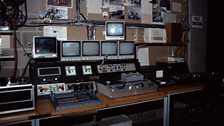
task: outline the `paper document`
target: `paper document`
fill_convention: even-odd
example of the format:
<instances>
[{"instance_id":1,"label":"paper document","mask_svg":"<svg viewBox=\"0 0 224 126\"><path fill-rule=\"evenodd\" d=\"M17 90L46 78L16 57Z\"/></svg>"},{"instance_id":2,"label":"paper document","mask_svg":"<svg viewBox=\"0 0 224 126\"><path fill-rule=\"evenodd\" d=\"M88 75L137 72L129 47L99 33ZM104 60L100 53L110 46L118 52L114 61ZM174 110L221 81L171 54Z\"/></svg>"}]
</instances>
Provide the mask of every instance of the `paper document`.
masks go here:
<instances>
[{"instance_id":1,"label":"paper document","mask_svg":"<svg viewBox=\"0 0 224 126\"><path fill-rule=\"evenodd\" d=\"M67 27L57 26L44 26L43 34L44 33L43 35L46 36L56 36L58 40L67 40Z\"/></svg>"},{"instance_id":2,"label":"paper document","mask_svg":"<svg viewBox=\"0 0 224 126\"><path fill-rule=\"evenodd\" d=\"M149 48L145 47L147 48L139 48L138 50L137 57L140 63L140 66L149 66L150 65L149 62Z\"/></svg>"},{"instance_id":3,"label":"paper document","mask_svg":"<svg viewBox=\"0 0 224 126\"><path fill-rule=\"evenodd\" d=\"M102 14L102 1L100 0L87 0L87 13L98 14Z\"/></svg>"}]
</instances>

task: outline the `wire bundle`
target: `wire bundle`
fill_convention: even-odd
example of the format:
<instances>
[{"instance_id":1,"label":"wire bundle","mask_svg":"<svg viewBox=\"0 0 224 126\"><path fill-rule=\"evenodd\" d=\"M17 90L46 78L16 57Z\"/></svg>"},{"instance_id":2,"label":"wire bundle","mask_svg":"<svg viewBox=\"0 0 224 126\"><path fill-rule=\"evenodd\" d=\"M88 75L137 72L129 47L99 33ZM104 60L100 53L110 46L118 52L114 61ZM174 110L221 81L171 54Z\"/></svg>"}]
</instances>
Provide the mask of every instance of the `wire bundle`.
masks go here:
<instances>
[{"instance_id":1,"label":"wire bundle","mask_svg":"<svg viewBox=\"0 0 224 126\"><path fill-rule=\"evenodd\" d=\"M16 30L16 29L21 27L26 23L27 17L27 4L26 0L2 0L0 3L1 9L0 14L1 12L2 19L6 21L10 28Z\"/></svg>"}]
</instances>

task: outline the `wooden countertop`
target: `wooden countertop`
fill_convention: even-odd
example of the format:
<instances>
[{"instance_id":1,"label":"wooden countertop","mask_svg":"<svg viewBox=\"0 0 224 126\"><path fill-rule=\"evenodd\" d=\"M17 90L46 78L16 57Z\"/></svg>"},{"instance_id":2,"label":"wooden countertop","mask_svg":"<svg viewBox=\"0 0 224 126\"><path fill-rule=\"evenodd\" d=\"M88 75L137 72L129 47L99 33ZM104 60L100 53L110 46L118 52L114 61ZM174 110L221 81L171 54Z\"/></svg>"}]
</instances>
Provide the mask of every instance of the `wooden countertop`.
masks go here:
<instances>
[{"instance_id":1,"label":"wooden countertop","mask_svg":"<svg viewBox=\"0 0 224 126\"><path fill-rule=\"evenodd\" d=\"M157 92L148 93L140 95L136 95L127 97L115 98L112 99L105 96L99 93L98 92L97 97L103 102L101 103L96 105L86 106L75 108L57 111L54 107L50 100L51 99L45 99L37 100L36 106L35 110L31 111L16 113L1 115L0 116L0 124L2 124L12 122L20 121L38 118L38 117L57 116L61 116L69 114L76 115L86 114L91 113L95 113L100 109L105 109L111 107L117 107L130 104L134 104L144 102L152 101L160 99L163 99L165 96L175 94L197 90L199 90L203 89L203 83L198 83L200 84L193 84L181 85L165 87L160 88Z\"/></svg>"},{"instance_id":2,"label":"wooden countertop","mask_svg":"<svg viewBox=\"0 0 224 126\"><path fill-rule=\"evenodd\" d=\"M31 111L22 112L12 113L10 114L0 115L0 124L15 122L20 121L28 120L40 114L35 110L29 110Z\"/></svg>"},{"instance_id":3,"label":"wooden countertop","mask_svg":"<svg viewBox=\"0 0 224 126\"><path fill-rule=\"evenodd\" d=\"M166 94L162 92L156 91L158 92L154 92L143 94L131 96L118 98L109 98L105 96L102 94L97 94L97 97L101 100L106 104L106 107L113 107L120 106L124 105L137 103L140 102L152 101L154 100L161 99L166 96Z\"/></svg>"},{"instance_id":4,"label":"wooden countertop","mask_svg":"<svg viewBox=\"0 0 224 126\"><path fill-rule=\"evenodd\" d=\"M39 100L37 102L37 107L36 109L40 115L52 115L57 116L55 115L72 114L79 114L85 112L96 112L97 110L109 107L113 107L118 106L130 104L141 102L154 100L158 99L162 99L166 94L162 92L154 92L150 93L147 93L147 94L131 96L127 97L117 98L112 99L107 97L102 94L98 93L97 96L101 101L102 103L96 105L86 106L75 108L68 109L64 110L58 110L60 111L55 110L54 106L53 105L49 99L45 99Z\"/></svg>"},{"instance_id":5,"label":"wooden countertop","mask_svg":"<svg viewBox=\"0 0 224 126\"><path fill-rule=\"evenodd\" d=\"M166 93L168 95L170 95L175 94L188 92L196 90L202 90L204 87L204 83L194 83L196 84L191 84L177 85L165 87L159 88L159 91Z\"/></svg>"},{"instance_id":6,"label":"wooden countertop","mask_svg":"<svg viewBox=\"0 0 224 126\"><path fill-rule=\"evenodd\" d=\"M48 116L50 115L55 116L59 115L72 114L89 113L95 112L97 110L101 108L107 107L106 106L103 102L99 104L95 105L85 106L75 108L71 108L63 110L56 110L53 105L51 101L49 100L51 99L42 99L37 101L37 105L36 110L38 111L39 115L43 115L44 117L44 115Z\"/></svg>"}]
</instances>

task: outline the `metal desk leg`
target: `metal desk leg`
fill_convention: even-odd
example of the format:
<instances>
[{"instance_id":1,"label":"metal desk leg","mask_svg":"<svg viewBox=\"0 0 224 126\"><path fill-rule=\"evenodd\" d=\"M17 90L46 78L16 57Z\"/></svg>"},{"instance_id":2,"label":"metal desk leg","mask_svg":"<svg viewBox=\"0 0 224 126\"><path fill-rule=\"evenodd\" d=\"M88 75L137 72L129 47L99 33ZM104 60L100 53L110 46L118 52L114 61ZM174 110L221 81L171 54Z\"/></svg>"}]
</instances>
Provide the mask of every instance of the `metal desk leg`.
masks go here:
<instances>
[{"instance_id":1,"label":"metal desk leg","mask_svg":"<svg viewBox=\"0 0 224 126\"><path fill-rule=\"evenodd\" d=\"M171 97L168 93L167 100L167 118L166 116L167 122L166 120L167 126L169 126L170 122L170 97Z\"/></svg>"},{"instance_id":2,"label":"metal desk leg","mask_svg":"<svg viewBox=\"0 0 224 126\"><path fill-rule=\"evenodd\" d=\"M168 97L164 97L164 104L163 117L163 126L169 126L169 101L168 103L169 99Z\"/></svg>"}]
</instances>

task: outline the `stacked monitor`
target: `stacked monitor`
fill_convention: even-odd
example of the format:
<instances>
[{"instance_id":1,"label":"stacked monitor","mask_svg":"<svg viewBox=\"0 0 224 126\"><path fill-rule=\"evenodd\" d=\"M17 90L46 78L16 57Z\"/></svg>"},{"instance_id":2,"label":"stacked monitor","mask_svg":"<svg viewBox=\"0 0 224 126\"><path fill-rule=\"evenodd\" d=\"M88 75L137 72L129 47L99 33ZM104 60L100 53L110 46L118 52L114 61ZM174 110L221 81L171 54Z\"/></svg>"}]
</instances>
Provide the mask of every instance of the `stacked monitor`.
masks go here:
<instances>
[{"instance_id":1,"label":"stacked monitor","mask_svg":"<svg viewBox=\"0 0 224 126\"><path fill-rule=\"evenodd\" d=\"M85 60L97 60L101 59L100 52L100 41L82 41L82 59Z\"/></svg>"},{"instance_id":2,"label":"stacked monitor","mask_svg":"<svg viewBox=\"0 0 224 126\"><path fill-rule=\"evenodd\" d=\"M58 57L58 53L57 38L55 37L39 36L34 36L33 38L33 42L32 55L34 59L57 59Z\"/></svg>"},{"instance_id":3,"label":"stacked monitor","mask_svg":"<svg viewBox=\"0 0 224 126\"><path fill-rule=\"evenodd\" d=\"M112 40L110 41L101 41L101 56L105 59L117 59L118 57L118 42L116 41L112 41Z\"/></svg>"},{"instance_id":4,"label":"stacked monitor","mask_svg":"<svg viewBox=\"0 0 224 126\"><path fill-rule=\"evenodd\" d=\"M125 30L126 30L125 26L125 22L121 21L106 21L105 24L105 40L125 40L125 34L126 34Z\"/></svg>"},{"instance_id":5,"label":"stacked monitor","mask_svg":"<svg viewBox=\"0 0 224 126\"><path fill-rule=\"evenodd\" d=\"M69 41L61 41L60 43L61 51L60 55L61 61L72 61L81 60L81 41L76 41L73 40Z\"/></svg>"},{"instance_id":6,"label":"stacked monitor","mask_svg":"<svg viewBox=\"0 0 224 126\"><path fill-rule=\"evenodd\" d=\"M134 41L123 41L125 40L120 41L114 40L96 41L90 40L82 41L72 40L68 40L60 41L60 52L57 51L57 39L54 37L36 37L34 38L33 47L33 58L36 59L40 58L44 59L49 58L60 58L60 61L74 61L89 60L93 60L114 59L134 59L135 57L135 48Z\"/></svg>"},{"instance_id":7,"label":"stacked monitor","mask_svg":"<svg viewBox=\"0 0 224 126\"><path fill-rule=\"evenodd\" d=\"M125 41L125 22L121 21L106 21L105 24L105 40L103 41L89 40L84 41L74 40L65 40L61 41L58 45L56 37L39 36L35 36L33 42L33 50L32 54L34 59L43 58L43 59L50 58L60 58L60 61L71 61L92 60L114 59L133 59L135 56L135 49L134 42L132 41ZM60 49L60 51L57 50Z\"/></svg>"},{"instance_id":8,"label":"stacked monitor","mask_svg":"<svg viewBox=\"0 0 224 126\"><path fill-rule=\"evenodd\" d=\"M122 59L134 59L135 57L135 46L133 41L119 41L119 57L117 58Z\"/></svg>"}]
</instances>

